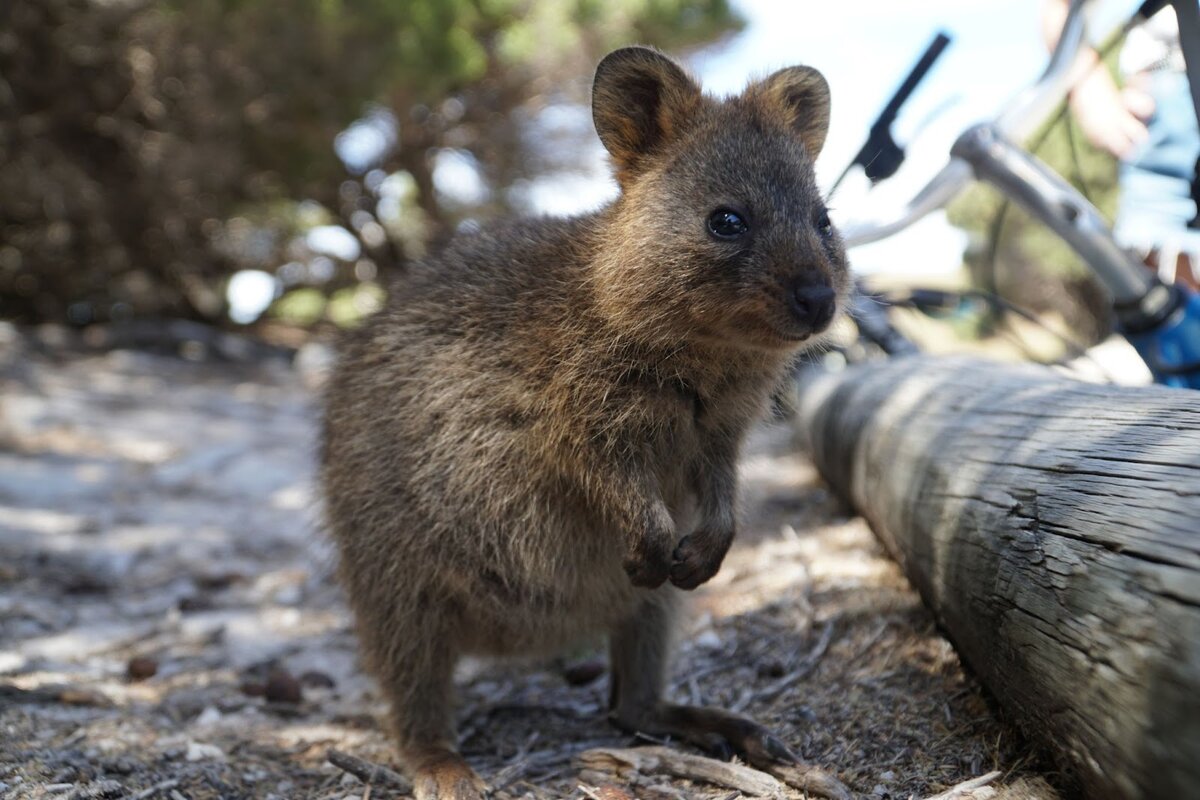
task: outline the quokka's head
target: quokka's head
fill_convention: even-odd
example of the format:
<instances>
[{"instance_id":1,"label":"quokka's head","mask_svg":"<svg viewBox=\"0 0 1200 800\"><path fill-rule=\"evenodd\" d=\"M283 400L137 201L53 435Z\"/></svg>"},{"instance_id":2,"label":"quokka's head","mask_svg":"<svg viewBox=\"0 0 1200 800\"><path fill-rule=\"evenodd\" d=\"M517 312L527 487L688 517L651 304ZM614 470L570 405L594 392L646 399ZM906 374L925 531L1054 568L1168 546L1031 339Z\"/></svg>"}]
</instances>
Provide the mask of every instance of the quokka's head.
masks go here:
<instances>
[{"instance_id":1,"label":"quokka's head","mask_svg":"<svg viewBox=\"0 0 1200 800\"><path fill-rule=\"evenodd\" d=\"M749 85L741 95L722 100L706 96L677 63L653 49L630 46L607 55L598 66L593 87L593 115L597 131L614 164L621 194L610 215L603 254L597 266L597 285L609 314L647 333L769 350L789 350L802 346L827 329L844 302L849 282L844 248L817 187L812 167L828 131L830 102L827 82L817 70L801 66L783 69Z\"/></svg>"}]
</instances>

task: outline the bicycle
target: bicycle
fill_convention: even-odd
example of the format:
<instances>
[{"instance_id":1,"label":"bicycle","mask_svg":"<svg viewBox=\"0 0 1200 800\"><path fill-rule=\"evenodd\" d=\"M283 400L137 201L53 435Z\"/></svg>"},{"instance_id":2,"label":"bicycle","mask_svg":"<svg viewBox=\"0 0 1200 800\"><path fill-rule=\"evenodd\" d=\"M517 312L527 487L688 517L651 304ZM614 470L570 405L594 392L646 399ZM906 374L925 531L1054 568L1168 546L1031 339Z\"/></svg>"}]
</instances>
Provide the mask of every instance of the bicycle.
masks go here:
<instances>
[{"instance_id":1,"label":"bicycle","mask_svg":"<svg viewBox=\"0 0 1200 800\"><path fill-rule=\"evenodd\" d=\"M1042 75L1019 94L992 120L969 127L954 141L947 164L903 207L885 218L852 221L841 228L848 249L888 237L950 202L972 179L989 183L1055 232L1078 253L1111 295L1118 331L1133 345L1158 384L1200 390L1200 296L1177 284L1167 284L1116 243L1107 222L1091 202L1042 161L1018 144L1050 117L1069 91L1070 69L1087 36L1085 10L1092 0L1072 0L1058 42ZM904 296L871 293L861 286L851 302L851 315L861 337L892 357L917 352L919 348L890 322L889 307L906 306L926 311L975 298L1004 306L1007 310L1032 319L1030 314L983 291L953 292L917 289ZM891 135L890 127L906 101L950 42L939 32L872 126L867 142L841 176L860 165L875 184L894 175L904 160L904 152ZM1200 19L1194 0L1169 0L1176 8L1193 97L1200 116ZM1127 31L1165 6L1167 0L1146 0L1122 29Z\"/></svg>"}]
</instances>

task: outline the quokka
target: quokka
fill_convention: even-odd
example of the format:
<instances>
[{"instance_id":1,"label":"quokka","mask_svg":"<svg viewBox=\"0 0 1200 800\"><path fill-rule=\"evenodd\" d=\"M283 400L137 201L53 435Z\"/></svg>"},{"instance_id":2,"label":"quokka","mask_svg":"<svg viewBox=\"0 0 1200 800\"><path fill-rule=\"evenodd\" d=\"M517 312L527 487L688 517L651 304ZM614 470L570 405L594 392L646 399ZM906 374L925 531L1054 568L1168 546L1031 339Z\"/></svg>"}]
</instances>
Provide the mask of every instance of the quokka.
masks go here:
<instances>
[{"instance_id":1,"label":"quokka","mask_svg":"<svg viewBox=\"0 0 1200 800\"><path fill-rule=\"evenodd\" d=\"M716 573L735 534L735 467L740 444L800 350L820 339L843 304L850 283L843 245L827 214L812 171L828 130L829 91L819 71L801 66L780 70L724 101L709 97L675 62L651 48L631 47L612 52L598 65L593 88L594 125L614 164L621 194L604 209L572 219L507 220L458 239L402 276L384 309L347 338L328 391L322 474L329 525L340 550L340 575L355 614L366 664L390 702L392 731L420 800L479 800L486 786L455 750L451 672L460 655L547 652L602 631L611 642L611 718L620 728L687 739L712 750L737 752L756 766L799 765L783 741L746 717L715 709L672 704L663 698L678 600ZM809 790L841 797L840 783L812 769Z\"/></svg>"}]
</instances>

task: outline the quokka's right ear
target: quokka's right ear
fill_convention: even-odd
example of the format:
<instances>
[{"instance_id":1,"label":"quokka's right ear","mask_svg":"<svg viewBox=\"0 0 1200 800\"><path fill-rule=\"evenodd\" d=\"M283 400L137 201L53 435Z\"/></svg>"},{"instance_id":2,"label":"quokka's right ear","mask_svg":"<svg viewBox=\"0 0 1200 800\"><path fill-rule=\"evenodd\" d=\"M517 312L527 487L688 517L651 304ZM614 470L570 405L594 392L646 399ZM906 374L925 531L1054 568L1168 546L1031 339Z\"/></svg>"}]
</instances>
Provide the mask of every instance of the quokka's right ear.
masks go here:
<instances>
[{"instance_id":1,"label":"quokka's right ear","mask_svg":"<svg viewBox=\"0 0 1200 800\"><path fill-rule=\"evenodd\" d=\"M634 46L620 49L608 54L597 67L592 92L593 120L599 136L615 163L619 183L624 187L638 170L643 159L676 136L701 101L701 89L674 61L657 51L646 47Z\"/></svg>"}]
</instances>

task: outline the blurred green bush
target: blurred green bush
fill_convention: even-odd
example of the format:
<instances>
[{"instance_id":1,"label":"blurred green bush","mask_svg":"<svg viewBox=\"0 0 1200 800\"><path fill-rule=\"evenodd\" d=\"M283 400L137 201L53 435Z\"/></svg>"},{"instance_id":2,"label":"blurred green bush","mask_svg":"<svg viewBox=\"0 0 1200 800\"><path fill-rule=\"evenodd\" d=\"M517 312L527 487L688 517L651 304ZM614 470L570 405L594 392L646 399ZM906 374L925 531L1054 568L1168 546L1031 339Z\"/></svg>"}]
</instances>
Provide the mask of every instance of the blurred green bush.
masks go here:
<instances>
[{"instance_id":1,"label":"blurred green bush","mask_svg":"<svg viewBox=\"0 0 1200 800\"><path fill-rule=\"evenodd\" d=\"M491 216L520 206L520 194L506 190L520 177L556 167L528 135L529 122L551 104L585 101L591 67L603 51L635 40L674 49L709 41L739 24L726 0L353 0L8 0L0 5L0 317L24 322L63 321L78 325L135 317L171 316L228 323L227 281L238 270L262 270L278 278L283 291L303 294L278 306L290 320L353 319L376 295L340 291L383 281L467 219ZM449 198L434 185L434 164L449 154L477 176L476 192ZM316 248L305 232L327 224L344 228L337 247Z\"/></svg>"}]
</instances>

